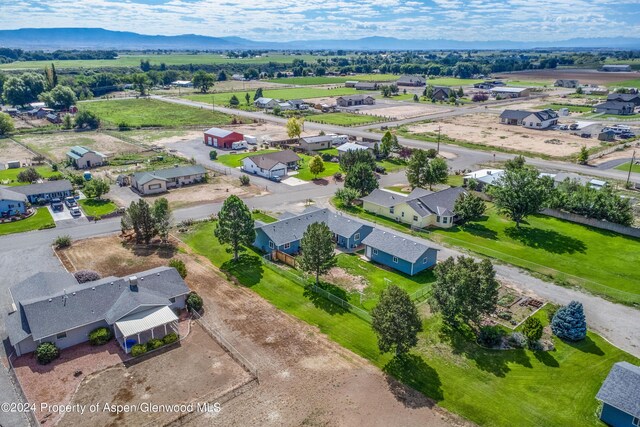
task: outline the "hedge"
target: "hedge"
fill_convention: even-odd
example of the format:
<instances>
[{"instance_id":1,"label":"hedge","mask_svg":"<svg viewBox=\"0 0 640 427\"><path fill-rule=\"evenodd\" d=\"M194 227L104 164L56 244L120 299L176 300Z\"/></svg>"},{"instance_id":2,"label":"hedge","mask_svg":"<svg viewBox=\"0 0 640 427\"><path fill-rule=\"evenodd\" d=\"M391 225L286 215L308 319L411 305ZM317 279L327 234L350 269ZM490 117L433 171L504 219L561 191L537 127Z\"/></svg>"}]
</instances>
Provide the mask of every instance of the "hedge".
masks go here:
<instances>
[{"instance_id":1,"label":"hedge","mask_svg":"<svg viewBox=\"0 0 640 427\"><path fill-rule=\"evenodd\" d=\"M167 345L176 342L179 338L178 334L174 333L170 333L166 335L165 335L162 340L166 346Z\"/></svg>"},{"instance_id":2,"label":"hedge","mask_svg":"<svg viewBox=\"0 0 640 427\"><path fill-rule=\"evenodd\" d=\"M107 343L111 340L113 335L110 329L106 327L100 327L95 329L89 333L89 340L90 344L96 346L103 345Z\"/></svg>"}]
</instances>

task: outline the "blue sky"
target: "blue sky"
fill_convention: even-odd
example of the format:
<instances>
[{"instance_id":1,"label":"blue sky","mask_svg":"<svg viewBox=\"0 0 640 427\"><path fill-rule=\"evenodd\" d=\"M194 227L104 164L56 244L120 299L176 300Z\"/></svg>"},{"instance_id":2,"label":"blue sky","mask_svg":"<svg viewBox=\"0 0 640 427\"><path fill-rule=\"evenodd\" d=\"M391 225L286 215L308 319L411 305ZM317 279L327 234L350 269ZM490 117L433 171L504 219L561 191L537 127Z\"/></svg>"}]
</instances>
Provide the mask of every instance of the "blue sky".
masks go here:
<instances>
[{"instance_id":1,"label":"blue sky","mask_svg":"<svg viewBox=\"0 0 640 427\"><path fill-rule=\"evenodd\" d=\"M95 27L148 34L197 34L211 36L237 36L258 40L282 41L312 39L350 39L371 36L382 36L409 39L499 40L530 41L556 41L579 37L640 37L640 0L359 0L62 0L48 2L37 0L0 0L0 29L43 27Z\"/></svg>"}]
</instances>

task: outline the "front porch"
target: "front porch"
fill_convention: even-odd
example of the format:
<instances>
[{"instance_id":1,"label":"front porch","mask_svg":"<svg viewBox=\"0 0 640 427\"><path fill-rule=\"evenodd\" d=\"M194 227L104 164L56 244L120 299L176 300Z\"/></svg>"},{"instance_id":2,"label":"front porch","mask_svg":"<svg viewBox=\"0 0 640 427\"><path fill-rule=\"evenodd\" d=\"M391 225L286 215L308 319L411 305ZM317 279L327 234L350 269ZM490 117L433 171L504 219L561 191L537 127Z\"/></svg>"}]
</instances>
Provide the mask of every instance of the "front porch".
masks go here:
<instances>
[{"instance_id":1,"label":"front porch","mask_svg":"<svg viewBox=\"0 0 640 427\"><path fill-rule=\"evenodd\" d=\"M137 344L144 344L152 339L161 339L169 333L175 333L180 335L178 325L179 319L169 306L158 307L129 315L122 318L114 324L114 331L116 339L122 348L126 353L130 352L132 347Z\"/></svg>"}]
</instances>

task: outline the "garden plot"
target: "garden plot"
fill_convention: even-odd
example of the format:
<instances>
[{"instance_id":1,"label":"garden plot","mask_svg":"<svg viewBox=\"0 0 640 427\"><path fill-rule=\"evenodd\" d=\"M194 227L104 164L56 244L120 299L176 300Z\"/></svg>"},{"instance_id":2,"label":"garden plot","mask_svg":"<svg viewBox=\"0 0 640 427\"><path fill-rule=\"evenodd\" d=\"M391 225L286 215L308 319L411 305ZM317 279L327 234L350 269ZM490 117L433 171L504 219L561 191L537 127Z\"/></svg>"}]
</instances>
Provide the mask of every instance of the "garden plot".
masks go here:
<instances>
[{"instance_id":1,"label":"garden plot","mask_svg":"<svg viewBox=\"0 0 640 427\"><path fill-rule=\"evenodd\" d=\"M60 162L66 160L66 154L71 147L78 145L85 146L105 154L110 157L118 154L127 153L134 153L142 151L142 147L126 142L112 136L103 133L93 132L66 132L51 134L19 136L15 139L25 144L31 149L41 154L55 162Z\"/></svg>"},{"instance_id":2,"label":"garden plot","mask_svg":"<svg viewBox=\"0 0 640 427\"><path fill-rule=\"evenodd\" d=\"M432 122L422 123L407 126L408 131L414 134L438 132L439 127L443 134L455 140L504 149L523 151L557 157L564 157L572 155L578 152L583 145L589 148L600 146L598 139L587 139L559 131L528 129L524 127L500 124L498 116L491 114L476 114L472 115L448 118Z\"/></svg>"},{"instance_id":3,"label":"garden plot","mask_svg":"<svg viewBox=\"0 0 640 427\"><path fill-rule=\"evenodd\" d=\"M514 329L528 318L545 303L538 298L526 295L513 288L502 285L499 290L498 301L496 312L490 316L490 323L494 322L500 324L509 328Z\"/></svg>"},{"instance_id":4,"label":"garden plot","mask_svg":"<svg viewBox=\"0 0 640 427\"><path fill-rule=\"evenodd\" d=\"M31 164L31 161L34 156L34 154L14 141L5 137L4 139L0 139L0 163L4 169L6 163L10 161L19 161L23 164Z\"/></svg>"}]
</instances>

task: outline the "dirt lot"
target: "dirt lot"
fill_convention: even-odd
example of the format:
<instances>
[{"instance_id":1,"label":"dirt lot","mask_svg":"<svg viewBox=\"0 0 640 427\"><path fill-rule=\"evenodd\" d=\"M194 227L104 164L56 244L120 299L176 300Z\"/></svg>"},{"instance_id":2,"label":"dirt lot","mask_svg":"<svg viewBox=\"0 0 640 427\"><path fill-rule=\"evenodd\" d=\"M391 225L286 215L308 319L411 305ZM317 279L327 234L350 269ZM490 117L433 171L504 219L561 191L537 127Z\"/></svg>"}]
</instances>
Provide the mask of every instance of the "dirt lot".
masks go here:
<instances>
[{"instance_id":1,"label":"dirt lot","mask_svg":"<svg viewBox=\"0 0 640 427\"><path fill-rule=\"evenodd\" d=\"M606 84L638 78L640 74L636 72L601 72L591 69L544 69L540 70L531 70L508 73L499 73L492 76L495 78L522 80L544 80L567 79L575 79L579 80L581 84Z\"/></svg>"},{"instance_id":2,"label":"dirt lot","mask_svg":"<svg viewBox=\"0 0 640 427\"><path fill-rule=\"evenodd\" d=\"M416 105L408 104L399 103L395 104L380 104L375 108L367 109L368 113L380 116L391 117L399 120L421 116L452 111L451 109L443 108L425 104L414 104Z\"/></svg>"},{"instance_id":3,"label":"dirt lot","mask_svg":"<svg viewBox=\"0 0 640 427\"><path fill-rule=\"evenodd\" d=\"M227 339L256 365L259 371L260 384L224 405L221 413L214 416L206 415L196 418L190 425L242 426L247 425L325 426L354 425L385 426L401 423L406 426L445 426L466 424L434 404L419 393L405 388L385 376L365 360L329 340L315 328L281 312L247 288L231 285L206 259L181 252L175 255L187 263L188 275L186 280L191 288L198 291L205 301L205 318L220 329ZM90 268L116 275L125 275L142 269L165 264L176 251L131 251L122 246L117 237L106 237L84 242L77 242L65 252L78 268Z\"/></svg>"},{"instance_id":4,"label":"dirt lot","mask_svg":"<svg viewBox=\"0 0 640 427\"><path fill-rule=\"evenodd\" d=\"M428 123L422 123L408 126L409 131L414 133L429 132L437 132L440 126L443 134L455 139L490 146L533 152L558 157L564 157L578 152L581 146L585 145L589 148L600 145L596 138L586 139L560 131L528 129L521 126L515 126L500 124L498 116L490 114L476 114L464 116L448 118Z\"/></svg>"},{"instance_id":5,"label":"dirt lot","mask_svg":"<svg viewBox=\"0 0 640 427\"><path fill-rule=\"evenodd\" d=\"M103 133L93 132L67 132L51 134L19 136L15 138L33 150L42 154L55 162L60 162L66 158L66 153L70 147L77 145L87 146L103 153L107 155L112 155L120 153L137 152L142 151L142 147L128 143Z\"/></svg>"},{"instance_id":6,"label":"dirt lot","mask_svg":"<svg viewBox=\"0 0 640 427\"><path fill-rule=\"evenodd\" d=\"M5 139L0 139L0 163L4 169L4 164L9 161L17 160L24 164L31 164L31 160L35 155L29 151L12 140L7 138L3 138Z\"/></svg>"}]
</instances>

